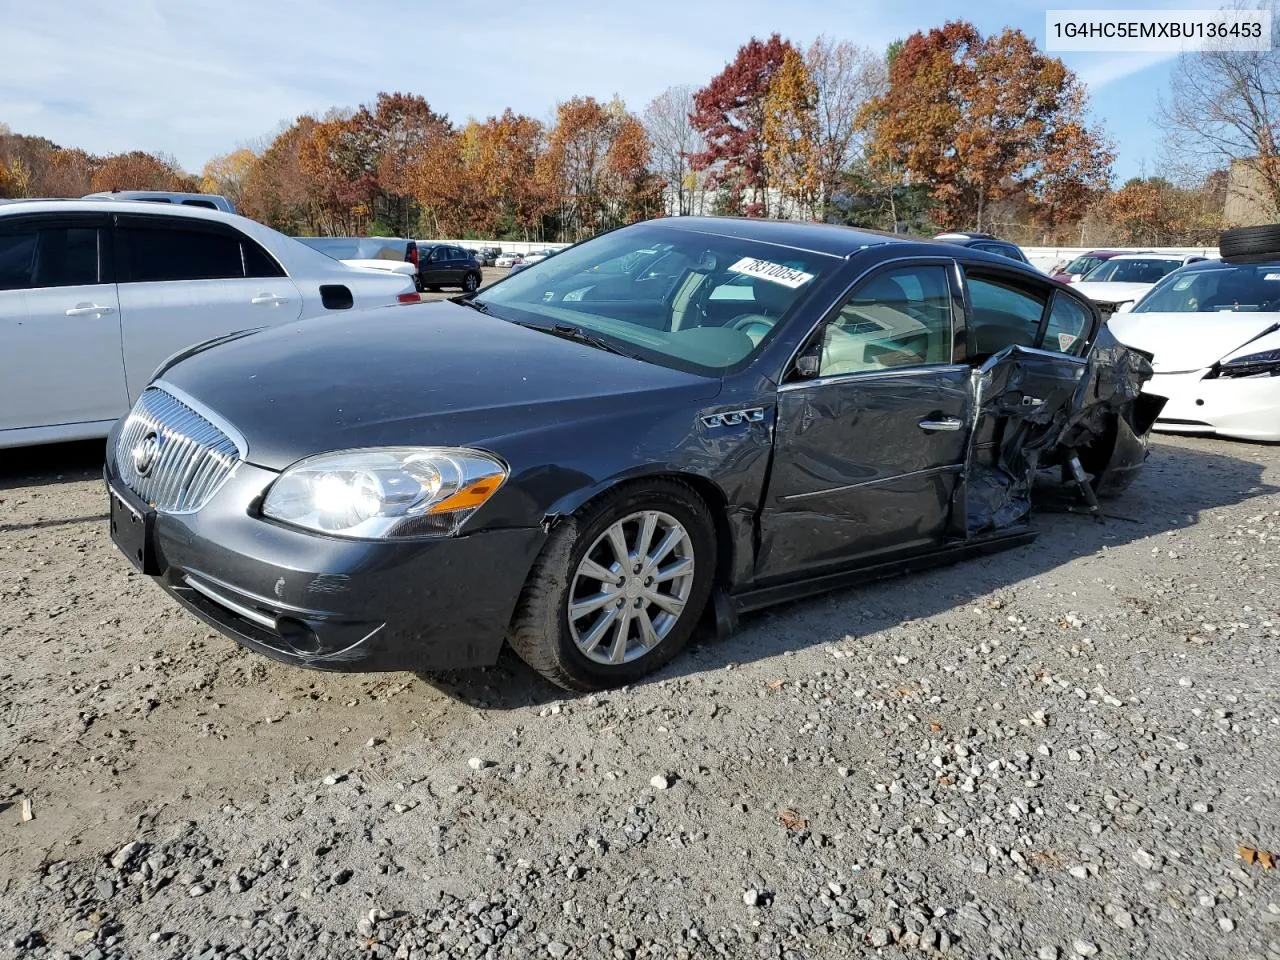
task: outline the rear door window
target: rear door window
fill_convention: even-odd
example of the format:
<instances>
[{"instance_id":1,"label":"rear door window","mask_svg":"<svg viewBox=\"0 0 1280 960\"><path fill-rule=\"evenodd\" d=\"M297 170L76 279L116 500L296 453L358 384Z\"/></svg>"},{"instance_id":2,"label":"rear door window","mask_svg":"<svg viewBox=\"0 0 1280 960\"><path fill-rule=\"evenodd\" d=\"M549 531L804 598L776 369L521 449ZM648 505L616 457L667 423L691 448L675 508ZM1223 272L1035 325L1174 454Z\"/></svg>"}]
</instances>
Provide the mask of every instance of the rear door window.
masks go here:
<instances>
[{"instance_id":1,"label":"rear door window","mask_svg":"<svg viewBox=\"0 0 1280 960\"><path fill-rule=\"evenodd\" d=\"M33 273L37 234L35 229L14 232L0 233L0 290L28 289L33 286Z\"/></svg>"},{"instance_id":2,"label":"rear door window","mask_svg":"<svg viewBox=\"0 0 1280 960\"><path fill-rule=\"evenodd\" d=\"M1092 319L1085 307L1069 295L1059 291L1055 293L1043 345L1044 349L1076 356L1083 355L1092 323Z\"/></svg>"},{"instance_id":3,"label":"rear door window","mask_svg":"<svg viewBox=\"0 0 1280 960\"><path fill-rule=\"evenodd\" d=\"M117 235L123 249L126 268L123 276L132 282L156 282L190 280L241 278L245 276L240 244L229 234L190 228L174 228L167 225L147 226L129 226L118 227Z\"/></svg>"},{"instance_id":4,"label":"rear door window","mask_svg":"<svg viewBox=\"0 0 1280 960\"><path fill-rule=\"evenodd\" d=\"M971 355L978 359L986 358L1012 345L1037 347L1040 322L1043 316L1047 298L1044 293L1004 277L988 276L977 276L967 272L966 281L971 312L968 328Z\"/></svg>"}]
</instances>

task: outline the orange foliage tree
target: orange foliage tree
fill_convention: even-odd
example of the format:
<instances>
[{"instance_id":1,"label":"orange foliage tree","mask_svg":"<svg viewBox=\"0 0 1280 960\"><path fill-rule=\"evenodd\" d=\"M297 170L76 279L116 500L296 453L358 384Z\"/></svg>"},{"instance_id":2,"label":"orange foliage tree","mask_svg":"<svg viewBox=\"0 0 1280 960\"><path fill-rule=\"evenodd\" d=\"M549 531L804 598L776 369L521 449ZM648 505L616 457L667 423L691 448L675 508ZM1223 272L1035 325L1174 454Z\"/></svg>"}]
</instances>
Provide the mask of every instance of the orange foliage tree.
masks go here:
<instances>
[{"instance_id":1,"label":"orange foliage tree","mask_svg":"<svg viewBox=\"0 0 1280 960\"><path fill-rule=\"evenodd\" d=\"M198 191L198 185L192 177L178 169L173 162L142 151L130 151L125 153L107 157L91 176L90 189L95 192L118 190L146 190L192 192Z\"/></svg>"},{"instance_id":2,"label":"orange foliage tree","mask_svg":"<svg viewBox=\"0 0 1280 960\"><path fill-rule=\"evenodd\" d=\"M868 104L863 119L872 127L872 159L902 167L911 178L928 182L942 226L984 228L988 204L1014 194L1029 193L1035 198L1035 215L1047 225L1077 218L1107 184L1113 151L1099 131L1089 126L1085 116L1086 96L1078 78L1059 59L1040 54L1033 40L1012 28L985 39L971 23L956 21L908 38L890 65L888 90Z\"/></svg>"}]
</instances>

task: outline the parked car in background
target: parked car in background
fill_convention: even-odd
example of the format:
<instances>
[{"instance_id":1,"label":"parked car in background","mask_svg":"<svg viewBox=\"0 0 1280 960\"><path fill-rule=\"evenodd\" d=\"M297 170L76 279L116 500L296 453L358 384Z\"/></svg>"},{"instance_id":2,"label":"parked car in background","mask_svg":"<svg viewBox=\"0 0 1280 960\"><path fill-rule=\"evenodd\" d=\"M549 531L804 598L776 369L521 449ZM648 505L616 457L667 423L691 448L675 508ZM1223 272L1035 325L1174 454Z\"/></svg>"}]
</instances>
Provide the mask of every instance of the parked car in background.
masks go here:
<instances>
[{"instance_id":1,"label":"parked car in background","mask_svg":"<svg viewBox=\"0 0 1280 960\"><path fill-rule=\"evenodd\" d=\"M949 232L936 235L934 239L1005 257L1029 265L1029 261L1021 249L1015 244L1001 240L988 233L958 232Z\"/></svg>"},{"instance_id":2,"label":"parked car in background","mask_svg":"<svg viewBox=\"0 0 1280 960\"><path fill-rule=\"evenodd\" d=\"M419 263L420 255L418 244L412 239L377 237L294 237L300 242L349 266L378 270L406 275L414 279L417 290L422 291Z\"/></svg>"},{"instance_id":3,"label":"parked car in background","mask_svg":"<svg viewBox=\"0 0 1280 960\"><path fill-rule=\"evenodd\" d=\"M1147 254L1121 254L1109 258L1095 267L1073 286L1096 303L1106 317L1120 310L1130 308L1160 280L1186 263L1200 261L1206 258Z\"/></svg>"},{"instance_id":4,"label":"parked car in background","mask_svg":"<svg viewBox=\"0 0 1280 960\"><path fill-rule=\"evenodd\" d=\"M492 664L506 642L538 672L568 689L595 689L629 683L677 656L709 607L726 634L738 612L1028 542L1033 480L1040 467L1069 466L1083 497L1123 490L1141 468L1154 402L1140 402L1147 359L1117 344L1087 300L1029 267L985 253L823 224L672 216L604 233L468 297L261 332L194 353L163 370L109 439L106 469L113 537L127 559L194 614L258 653L298 665L338 670L445 669ZM147 460L148 438L161 433L190 443L182 460ZM746 281L747 298L717 299L716 290Z\"/></svg>"},{"instance_id":5,"label":"parked car in background","mask_svg":"<svg viewBox=\"0 0 1280 960\"><path fill-rule=\"evenodd\" d=\"M1153 354L1154 377L1144 389L1169 399L1155 424L1158 430L1181 433L1212 433L1225 437L1280 442L1280 225L1227 230L1221 241L1222 260L1207 260L1176 269L1158 282L1130 312L1118 313L1108 321L1113 334L1122 342Z\"/></svg>"},{"instance_id":6,"label":"parked car in background","mask_svg":"<svg viewBox=\"0 0 1280 960\"><path fill-rule=\"evenodd\" d=\"M138 397L158 366L169 356L199 342L321 314L419 299L410 278L349 268L269 228L242 217L186 205L93 199L89 200L17 201L0 206L0 447L103 437Z\"/></svg>"},{"instance_id":7,"label":"parked car in background","mask_svg":"<svg viewBox=\"0 0 1280 960\"><path fill-rule=\"evenodd\" d=\"M497 247L485 247L480 250L478 258L482 266L489 267L496 266L496 260L502 253L501 249Z\"/></svg>"},{"instance_id":8,"label":"parked car in background","mask_svg":"<svg viewBox=\"0 0 1280 960\"><path fill-rule=\"evenodd\" d=\"M160 203L168 203L219 210L228 213L236 213L233 203L225 196L213 194L158 191L124 190L93 193L86 195L83 199L133 200Z\"/></svg>"},{"instance_id":9,"label":"parked car in background","mask_svg":"<svg viewBox=\"0 0 1280 960\"><path fill-rule=\"evenodd\" d=\"M1132 251L1104 250L1094 250L1078 256L1066 263L1055 268L1050 274L1053 279L1066 283L1071 283L1081 280L1083 276L1102 263L1112 258Z\"/></svg>"},{"instance_id":10,"label":"parked car in background","mask_svg":"<svg viewBox=\"0 0 1280 960\"><path fill-rule=\"evenodd\" d=\"M511 268L516 261L521 259L521 254L513 252L505 252L497 256L494 262L494 266L501 268Z\"/></svg>"},{"instance_id":11,"label":"parked car in background","mask_svg":"<svg viewBox=\"0 0 1280 960\"><path fill-rule=\"evenodd\" d=\"M465 292L476 291L482 281L481 263L463 248L449 244L436 244L423 247L420 251L420 273L424 290L435 291L443 287L457 287Z\"/></svg>"}]
</instances>

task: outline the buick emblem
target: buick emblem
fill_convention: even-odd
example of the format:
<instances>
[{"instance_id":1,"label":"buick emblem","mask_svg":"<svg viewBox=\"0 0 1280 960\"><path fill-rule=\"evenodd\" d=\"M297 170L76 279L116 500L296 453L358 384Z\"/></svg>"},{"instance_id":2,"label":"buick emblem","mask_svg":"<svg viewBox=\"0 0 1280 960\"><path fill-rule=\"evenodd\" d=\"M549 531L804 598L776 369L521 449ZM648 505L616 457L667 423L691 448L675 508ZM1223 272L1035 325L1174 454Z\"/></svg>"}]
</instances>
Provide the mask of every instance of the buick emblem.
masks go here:
<instances>
[{"instance_id":1,"label":"buick emblem","mask_svg":"<svg viewBox=\"0 0 1280 960\"><path fill-rule=\"evenodd\" d=\"M160 450L160 440L156 432L151 432L141 439L132 449L131 454L134 468L139 476L146 478L159 456Z\"/></svg>"}]
</instances>

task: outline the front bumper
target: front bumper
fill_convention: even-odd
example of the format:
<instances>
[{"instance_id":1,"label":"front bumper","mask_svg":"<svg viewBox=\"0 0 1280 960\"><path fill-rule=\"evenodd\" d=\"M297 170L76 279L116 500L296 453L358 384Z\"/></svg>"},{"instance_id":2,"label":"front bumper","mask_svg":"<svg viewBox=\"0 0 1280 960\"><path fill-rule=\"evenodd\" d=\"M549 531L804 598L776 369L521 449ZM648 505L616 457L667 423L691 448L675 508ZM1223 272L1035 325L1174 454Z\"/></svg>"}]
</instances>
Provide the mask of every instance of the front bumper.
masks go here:
<instances>
[{"instance_id":1,"label":"front bumper","mask_svg":"<svg viewBox=\"0 0 1280 960\"><path fill-rule=\"evenodd\" d=\"M1157 374L1144 386L1144 392L1169 398L1154 427L1157 431L1190 434L1212 433L1224 437L1265 441L1280 441L1280 377L1218 377L1206 379L1209 369L1189 372Z\"/></svg>"},{"instance_id":2,"label":"front bumper","mask_svg":"<svg viewBox=\"0 0 1280 960\"><path fill-rule=\"evenodd\" d=\"M347 540L308 533L260 519L256 508L276 473L242 462L210 501L195 514L155 514L151 544L160 586L189 611L246 647L274 659L309 668L351 671L384 670L440 670L486 665L496 661L519 593L546 536L540 528L491 530L466 536L406 541ZM110 447L104 476L110 491L140 512L149 509L115 476Z\"/></svg>"}]
</instances>

